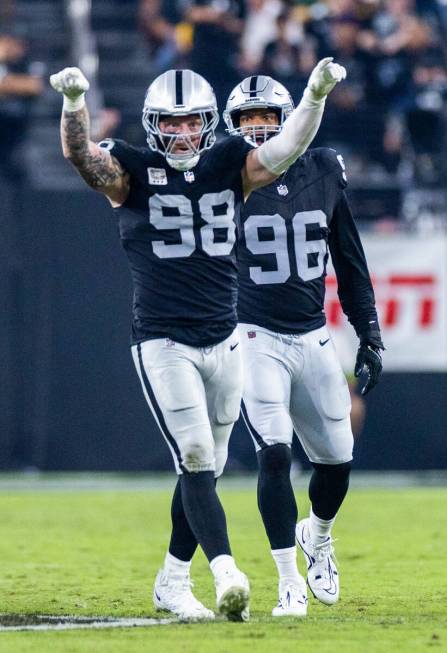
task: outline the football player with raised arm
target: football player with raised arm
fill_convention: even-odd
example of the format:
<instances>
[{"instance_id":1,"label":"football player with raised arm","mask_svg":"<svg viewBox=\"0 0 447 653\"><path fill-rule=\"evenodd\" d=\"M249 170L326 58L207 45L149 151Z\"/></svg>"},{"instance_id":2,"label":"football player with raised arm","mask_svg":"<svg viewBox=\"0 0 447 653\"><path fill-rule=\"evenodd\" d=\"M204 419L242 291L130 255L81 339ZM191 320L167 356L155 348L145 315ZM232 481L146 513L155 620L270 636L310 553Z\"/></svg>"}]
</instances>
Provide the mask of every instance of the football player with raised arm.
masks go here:
<instances>
[{"instance_id":1,"label":"football player with raised arm","mask_svg":"<svg viewBox=\"0 0 447 653\"><path fill-rule=\"evenodd\" d=\"M110 140L97 144L90 140L89 116L84 97L89 85L79 68L67 68L51 77L52 87L64 95L61 125L63 155L74 165L88 185L107 196L117 217L122 245L128 257L134 286L132 352L145 397L171 451L179 478L172 502L173 529L169 551L154 586L154 606L174 613L185 619L212 619L215 615L192 596L189 577L191 537L202 546L215 580L217 609L232 620L248 619L249 585L246 576L237 568L230 549L224 512L215 489L215 479L223 472L231 428L238 417L242 387L240 348L237 327L237 273L235 251L235 215L245 195L277 178L277 167L287 166L305 151L320 125L326 94L346 75L344 70L329 58L321 61L313 71L301 102L284 125L283 132L256 149L243 138L227 137L215 145L215 132L218 116L214 91L202 77L189 70L171 70L159 76L147 89L142 118L149 147L138 148L121 141Z\"/></svg>"},{"instance_id":2,"label":"football player with raised arm","mask_svg":"<svg viewBox=\"0 0 447 653\"><path fill-rule=\"evenodd\" d=\"M307 610L306 582L298 572L295 541L301 546L307 563L307 584L316 598L327 605L335 603L339 596L339 579L333 553L331 530L348 488L353 446L348 386L327 328L324 310L326 264L330 252L336 273L341 304L360 340L355 369L356 377L366 370L367 378L361 393L366 394L377 382L382 368L380 351L383 347L376 311L374 294L361 243L345 194L347 183L343 159L332 148L309 149L290 166L278 165L273 171L280 175L276 181L251 194L241 213L238 248L239 276L239 326L244 367L243 416L256 448L259 466L258 503L279 577L279 601L272 614L276 617L291 615L304 616ZM270 77L253 75L236 86L229 97L224 117L230 134L244 137L260 149L283 130L293 109L293 102L286 88ZM313 467L309 488L311 505L310 516L297 523L297 507L290 478L292 437L295 431Z\"/></svg>"}]
</instances>

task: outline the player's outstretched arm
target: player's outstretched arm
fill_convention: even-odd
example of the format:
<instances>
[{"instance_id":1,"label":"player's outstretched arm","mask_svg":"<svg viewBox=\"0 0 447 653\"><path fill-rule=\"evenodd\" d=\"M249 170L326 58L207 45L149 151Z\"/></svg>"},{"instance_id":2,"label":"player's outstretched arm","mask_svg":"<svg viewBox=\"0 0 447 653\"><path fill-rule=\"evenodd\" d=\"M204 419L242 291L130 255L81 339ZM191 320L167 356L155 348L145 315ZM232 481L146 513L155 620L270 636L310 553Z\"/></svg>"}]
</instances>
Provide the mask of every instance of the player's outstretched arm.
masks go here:
<instances>
[{"instance_id":1,"label":"player's outstretched arm","mask_svg":"<svg viewBox=\"0 0 447 653\"><path fill-rule=\"evenodd\" d=\"M280 133L264 143L258 148L249 153L243 172L244 190L246 195L257 188L269 184L288 168L300 155L304 153L317 133L323 115L326 97L336 84L346 78L346 71L344 67L334 63L332 58L328 57L320 61L312 72L300 103L286 120Z\"/></svg>"},{"instance_id":2,"label":"player's outstretched arm","mask_svg":"<svg viewBox=\"0 0 447 653\"><path fill-rule=\"evenodd\" d=\"M328 243L337 278L339 299L344 312L353 326L360 340L355 367L355 376L358 377L365 372L366 376L361 388L361 394L365 395L378 383L382 369L382 363L381 352L384 348L376 309L374 292L365 256L359 234L344 191L335 208L330 228ZM336 155L343 171L343 179L347 182L341 157Z\"/></svg>"},{"instance_id":3,"label":"player's outstretched arm","mask_svg":"<svg viewBox=\"0 0 447 653\"><path fill-rule=\"evenodd\" d=\"M79 68L66 68L50 77L50 83L55 90L63 94L64 98L61 120L61 138L64 157L72 163L89 186L105 194L114 205L122 204L127 197L129 190L129 175L117 160L106 150L100 147L90 139L90 120L88 110L85 103L85 93L89 87L89 83Z\"/></svg>"}]
</instances>

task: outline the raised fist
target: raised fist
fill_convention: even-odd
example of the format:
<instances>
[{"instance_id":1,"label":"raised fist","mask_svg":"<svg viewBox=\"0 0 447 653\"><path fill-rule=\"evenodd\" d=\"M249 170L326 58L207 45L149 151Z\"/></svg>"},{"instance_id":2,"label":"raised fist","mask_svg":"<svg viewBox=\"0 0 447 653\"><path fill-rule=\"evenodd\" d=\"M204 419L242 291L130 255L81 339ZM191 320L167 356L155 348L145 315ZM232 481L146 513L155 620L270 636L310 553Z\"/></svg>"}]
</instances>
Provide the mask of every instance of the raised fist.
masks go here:
<instances>
[{"instance_id":1,"label":"raised fist","mask_svg":"<svg viewBox=\"0 0 447 653\"><path fill-rule=\"evenodd\" d=\"M76 67L68 67L50 76L50 83L53 88L67 97L71 100L76 100L89 89L89 83L88 81L80 69Z\"/></svg>"}]
</instances>

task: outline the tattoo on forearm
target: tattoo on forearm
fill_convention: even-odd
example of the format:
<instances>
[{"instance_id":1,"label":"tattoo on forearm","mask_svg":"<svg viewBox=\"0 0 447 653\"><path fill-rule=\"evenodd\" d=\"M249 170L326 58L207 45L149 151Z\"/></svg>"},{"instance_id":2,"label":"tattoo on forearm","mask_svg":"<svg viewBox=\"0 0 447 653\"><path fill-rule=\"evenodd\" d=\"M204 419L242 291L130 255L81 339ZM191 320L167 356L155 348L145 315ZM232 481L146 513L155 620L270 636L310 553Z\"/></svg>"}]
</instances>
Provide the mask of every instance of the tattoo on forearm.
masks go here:
<instances>
[{"instance_id":1,"label":"tattoo on forearm","mask_svg":"<svg viewBox=\"0 0 447 653\"><path fill-rule=\"evenodd\" d=\"M109 155L96 147L94 152L91 151L89 134L90 130L89 117L86 107L78 111L72 112L63 111L61 123L61 135L64 152L88 184L96 189L113 185L118 179L126 174L119 164L115 164Z\"/></svg>"}]
</instances>

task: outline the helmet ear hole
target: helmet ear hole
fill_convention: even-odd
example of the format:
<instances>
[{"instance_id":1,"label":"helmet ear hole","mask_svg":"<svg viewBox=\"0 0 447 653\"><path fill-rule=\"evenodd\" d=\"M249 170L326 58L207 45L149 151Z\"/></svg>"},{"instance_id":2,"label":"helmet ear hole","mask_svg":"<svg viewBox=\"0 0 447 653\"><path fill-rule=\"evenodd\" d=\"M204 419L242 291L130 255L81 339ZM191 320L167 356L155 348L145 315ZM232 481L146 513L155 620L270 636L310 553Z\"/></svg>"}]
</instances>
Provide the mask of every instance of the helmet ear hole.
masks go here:
<instances>
[{"instance_id":1,"label":"helmet ear hole","mask_svg":"<svg viewBox=\"0 0 447 653\"><path fill-rule=\"evenodd\" d=\"M278 125L280 125L281 126L285 118L283 109L281 108L275 107L271 107L271 110L276 114L278 121Z\"/></svg>"},{"instance_id":2,"label":"helmet ear hole","mask_svg":"<svg viewBox=\"0 0 447 653\"><path fill-rule=\"evenodd\" d=\"M240 119L241 111L239 110L235 111L234 110L231 114L231 118L234 128L239 128L240 126Z\"/></svg>"}]
</instances>

